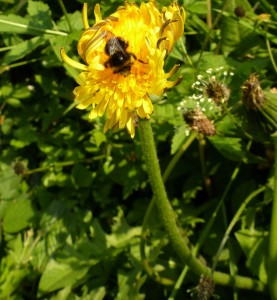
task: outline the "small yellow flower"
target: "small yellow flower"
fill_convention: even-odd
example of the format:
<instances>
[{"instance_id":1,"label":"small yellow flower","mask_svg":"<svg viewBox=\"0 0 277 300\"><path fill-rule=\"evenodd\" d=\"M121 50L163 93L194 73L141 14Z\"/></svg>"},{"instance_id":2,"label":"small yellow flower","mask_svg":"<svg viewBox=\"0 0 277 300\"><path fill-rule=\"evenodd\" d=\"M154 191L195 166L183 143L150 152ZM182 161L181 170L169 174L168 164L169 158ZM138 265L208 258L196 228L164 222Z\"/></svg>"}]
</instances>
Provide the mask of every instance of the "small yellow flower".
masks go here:
<instances>
[{"instance_id":1,"label":"small yellow flower","mask_svg":"<svg viewBox=\"0 0 277 300\"><path fill-rule=\"evenodd\" d=\"M89 26L87 15L87 4L83 8L83 22L85 30L81 36L78 45L78 52L85 64L74 61L67 56L63 48L61 50L61 56L68 65L82 70L76 81L80 85L74 89L75 102L80 110L91 106L89 117L92 119L106 114L105 132L109 129L120 129L126 127L132 138L135 134L134 120L138 117L149 119L153 111L153 105L149 97L149 94L162 95L166 89L170 88L180 82L180 78L174 81L167 81L173 75L179 67L175 66L168 74L163 71L165 57L172 49L175 43L183 34L185 18L185 11L175 2L168 8L164 7L160 13L153 0L148 3L142 3L140 7L126 2L124 6L119 7L115 13L103 20L100 11L100 5L96 5L94 11L96 22L94 26Z\"/></svg>"}]
</instances>

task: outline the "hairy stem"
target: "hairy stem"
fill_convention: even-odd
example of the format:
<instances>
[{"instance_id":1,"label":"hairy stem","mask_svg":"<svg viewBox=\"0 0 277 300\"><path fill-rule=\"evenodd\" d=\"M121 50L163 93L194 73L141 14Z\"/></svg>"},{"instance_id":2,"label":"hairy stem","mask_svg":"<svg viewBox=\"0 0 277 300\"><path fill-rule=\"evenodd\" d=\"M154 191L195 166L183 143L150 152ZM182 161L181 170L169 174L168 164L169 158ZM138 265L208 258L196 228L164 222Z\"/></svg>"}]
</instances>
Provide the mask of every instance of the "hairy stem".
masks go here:
<instances>
[{"instance_id":1,"label":"hairy stem","mask_svg":"<svg viewBox=\"0 0 277 300\"><path fill-rule=\"evenodd\" d=\"M277 267L277 139L276 137L274 141L275 145L275 155L274 176L274 182L273 201L272 212L271 223L269 239L269 257L268 261L269 271L269 287L272 299L277 299L277 275L276 271Z\"/></svg>"},{"instance_id":2,"label":"hairy stem","mask_svg":"<svg viewBox=\"0 0 277 300\"><path fill-rule=\"evenodd\" d=\"M144 268L148 275L154 280L162 284L167 285L173 285L174 283L172 280L165 278L160 277L158 273L154 271L149 262L146 256L145 247L149 230L148 231L148 226L154 212L156 212L155 207L155 201L153 197L149 204L143 220L141 236L140 249L141 257ZM176 165L184 153L195 139L197 137L197 133L193 132L190 135L182 146L178 151L173 157L169 163L162 176L163 182L165 183Z\"/></svg>"},{"instance_id":3,"label":"hairy stem","mask_svg":"<svg viewBox=\"0 0 277 300\"><path fill-rule=\"evenodd\" d=\"M141 120L140 125L140 129L141 145L149 178L152 188L156 205L162 224L168 235L173 248L182 261L189 267L191 271L198 275L204 274L208 275L211 274L211 269L204 265L193 255L181 234L181 232L177 224L175 214L169 201L167 195L163 181L159 164L152 130L151 125L149 120ZM257 280L241 276L231 276L227 274L219 272L214 272L213 277L216 284L235 286L239 288L252 289L258 291L266 291L266 286Z\"/></svg>"}]
</instances>

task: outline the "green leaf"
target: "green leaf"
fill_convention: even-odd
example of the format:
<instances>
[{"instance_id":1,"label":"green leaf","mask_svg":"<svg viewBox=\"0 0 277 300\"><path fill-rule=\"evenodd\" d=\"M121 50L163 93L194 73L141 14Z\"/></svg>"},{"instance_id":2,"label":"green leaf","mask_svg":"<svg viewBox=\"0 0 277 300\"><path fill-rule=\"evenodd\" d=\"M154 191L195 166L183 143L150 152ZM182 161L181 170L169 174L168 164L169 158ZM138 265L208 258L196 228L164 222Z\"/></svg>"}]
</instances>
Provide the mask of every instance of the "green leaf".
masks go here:
<instances>
[{"instance_id":1,"label":"green leaf","mask_svg":"<svg viewBox=\"0 0 277 300\"><path fill-rule=\"evenodd\" d=\"M65 187L69 182L69 177L67 174L59 172L60 173L50 172L43 176L43 182L44 186L48 187L58 185L56 186L60 186Z\"/></svg>"},{"instance_id":2,"label":"green leaf","mask_svg":"<svg viewBox=\"0 0 277 300\"><path fill-rule=\"evenodd\" d=\"M28 16L24 18L16 15L8 14L10 15L1 15L0 18L0 32L13 33L26 33L35 35L39 33L38 32L35 28L29 28L28 25L29 21Z\"/></svg>"},{"instance_id":3,"label":"green leaf","mask_svg":"<svg viewBox=\"0 0 277 300\"><path fill-rule=\"evenodd\" d=\"M86 234L82 235L73 247L78 250L71 251L70 255L71 254L82 256L83 259L87 261L89 260L91 265L95 264L111 255L112 252L111 249L108 249L107 242L107 234L102 228L97 219L94 219L90 227L90 236L89 240Z\"/></svg>"},{"instance_id":4,"label":"green leaf","mask_svg":"<svg viewBox=\"0 0 277 300\"><path fill-rule=\"evenodd\" d=\"M171 153L172 155L176 153L184 143L185 141L188 137L186 134L187 129L188 131L188 127L185 123L178 128L173 137L171 147Z\"/></svg>"},{"instance_id":5,"label":"green leaf","mask_svg":"<svg viewBox=\"0 0 277 300\"><path fill-rule=\"evenodd\" d=\"M33 27L45 29L51 29L53 26L52 18L51 17L50 10L48 5L40 1L33 1L29 0L27 10L31 18L30 19L30 26Z\"/></svg>"},{"instance_id":6,"label":"green leaf","mask_svg":"<svg viewBox=\"0 0 277 300\"><path fill-rule=\"evenodd\" d=\"M17 195L18 195L19 191L18 192L18 187L21 181L21 177L15 174L15 173L11 166L7 167L7 166L4 167L2 163L2 170L0 170L0 183L1 181L0 188L0 195L1 199L6 200L10 200ZM1 215L1 209L0 211L0 217Z\"/></svg>"},{"instance_id":7,"label":"green leaf","mask_svg":"<svg viewBox=\"0 0 277 300\"><path fill-rule=\"evenodd\" d=\"M209 52L203 52L203 54L199 66L200 64L200 68L198 68L202 71L198 73L201 74L207 74L206 71L206 70L211 69L209 68L215 69L219 67L223 67L227 69L230 67L228 64L229 61L233 62L231 58L228 58L228 62L224 55L216 54ZM199 54L197 53L191 58L194 60L198 60Z\"/></svg>"},{"instance_id":8,"label":"green leaf","mask_svg":"<svg viewBox=\"0 0 277 300\"><path fill-rule=\"evenodd\" d=\"M2 65L9 64L24 57L30 53L39 46L45 43L45 39L44 38L40 36L41 37L35 37L26 41L25 41L13 46L12 50L11 50L7 53L5 55L1 61L1 63Z\"/></svg>"},{"instance_id":9,"label":"green leaf","mask_svg":"<svg viewBox=\"0 0 277 300\"><path fill-rule=\"evenodd\" d=\"M198 15L194 14L193 14L189 17L191 17L190 22L190 26L193 26L197 32L198 33L206 35L208 33L209 29L207 25Z\"/></svg>"},{"instance_id":10,"label":"green leaf","mask_svg":"<svg viewBox=\"0 0 277 300\"><path fill-rule=\"evenodd\" d=\"M175 106L169 101L167 101L167 102L160 105L159 104L155 105L155 112L153 116L159 123L164 122L169 122L170 124L179 125L181 121L182 123L184 122L179 112L177 111Z\"/></svg>"},{"instance_id":11,"label":"green leaf","mask_svg":"<svg viewBox=\"0 0 277 300\"><path fill-rule=\"evenodd\" d=\"M17 139L13 139L10 144L18 148L22 148L26 146L31 144L33 142L37 141L37 132L34 130L36 129L29 124L25 126L17 129L15 133L15 135Z\"/></svg>"},{"instance_id":12,"label":"green leaf","mask_svg":"<svg viewBox=\"0 0 277 300\"><path fill-rule=\"evenodd\" d=\"M122 209L119 209L118 214L118 216L113 219L114 223L113 224L112 230L112 234L108 235L107 238L107 243L109 247L123 248L124 247L128 246L128 244L131 244L131 240L138 242L138 237L140 236L141 232L141 227L130 227L127 223L124 217L124 215Z\"/></svg>"},{"instance_id":13,"label":"green leaf","mask_svg":"<svg viewBox=\"0 0 277 300\"><path fill-rule=\"evenodd\" d=\"M83 26L82 17L81 11L77 11L73 13L72 14L68 13L68 17L70 21L70 24L74 32L75 31L79 31L83 30ZM67 19L63 16L60 21L57 22L58 28L63 31L68 32L70 31L70 29L68 25Z\"/></svg>"},{"instance_id":14,"label":"green leaf","mask_svg":"<svg viewBox=\"0 0 277 300\"><path fill-rule=\"evenodd\" d=\"M50 292L73 285L79 280L85 276L90 266L85 262L76 257L71 257L70 261L66 264L55 260L54 259L50 259L40 279L38 290L38 295L39 297L44 294Z\"/></svg>"},{"instance_id":15,"label":"green leaf","mask_svg":"<svg viewBox=\"0 0 277 300\"><path fill-rule=\"evenodd\" d=\"M28 10L29 8L31 18L27 16L23 18L19 16L11 14L7 15L0 15L0 32L24 34L37 35L41 35L41 33L57 34L60 35L67 36L68 33L51 30L53 27L53 23L51 18L50 11L49 7L41 2L33 1L29 1Z\"/></svg>"},{"instance_id":16,"label":"green leaf","mask_svg":"<svg viewBox=\"0 0 277 300\"><path fill-rule=\"evenodd\" d=\"M93 133L93 140L98 148L99 147L100 147L101 144L105 142L106 142L107 138L105 134L103 132L97 131L95 130Z\"/></svg>"},{"instance_id":17,"label":"green leaf","mask_svg":"<svg viewBox=\"0 0 277 300\"><path fill-rule=\"evenodd\" d=\"M226 55L235 50L238 49L240 50L240 55L247 50L256 44L257 37L255 33L247 27L243 26L239 23L239 19L235 16L234 11L238 5L242 8L249 13L252 9L250 5L247 1L241 1L233 0L228 2L227 10L222 17L221 26L221 44L223 53Z\"/></svg>"},{"instance_id":18,"label":"green leaf","mask_svg":"<svg viewBox=\"0 0 277 300\"><path fill-rule=\"evenodd\" d=\"M186 8L186 12L187 10L188 12L200 15L205 15L207 12L207 4L206 2L201 0L196 2L197 1L192 1L186 0L184 4Z\"/></svg>"},{"instance_id":19,"label":"green leaf","mask_svg":"<svg viewBox=\"0 0 277 300\"><path fill-rule=\"evenodd\" d=\"M29 272L30 271L26 268L20 268L16 262L15 263L14 258L13 256L8 254L9 255L3 256L1 259L0 270L0 299L16 299L10 295L14 295L18 289L20 289L22 282L27 276Z\"/></svg>"},{"instance_id":20,"label":"green leaf","mask_svg":"<svg viewBox=\"0 0 277 300\"><path fill-rule=\"evenodd\" d=\"M260 162L263 160L262 159L258 157L247 151L246 147L240 138L225 137L219 136L213 136L215 137L210 137L209 140L218 151L225 157L231 160L239 162L250 163L255 163Z\"/></svg>"},{"instance_id":21,"label":"green leaf","mask_svg":"<svg viewBox=\"0 0 277 300\"><path fill-rule=\"evenodd\" d=\"M244 229L234 233L247 259L246 264L251 270L255 275L257 275L262 282L267 283L267 268L268 246L269 240L267 232L263 232L252 229L250 230Z\"/></svg>"},{"instance_id":22,"label":"green leaf","mask_svg":"<svg viewBox=\"0 0 277 300\"><path fill-rule=\"evenodd\" d=\"M118 284L119 290L116 298L114 299L119 300L131 299L134 300L141 300L145 299L145 295L138 292L146 279L146 275L145 274L142 278L138 270L134 269L128 272L118 272Z\"/></svg>"},{"instance_id":23,"label":"green leaf","mask_svg":"<svg viewBox=\"0 0 277 300\"><path fill-rule=\"evenodd\" d=\"M135 152L127 152L126 158L120 159L122 158L115 159L111 161L106 161L104 165L104 170L109 177L114 181L119 184L123 186L124 190L123 191L123 199L127 198L133 191L138 189L141 186L145 185L146 174L141 167L141 161Z\"/></svg>"},{"instance_id":24,"label":"green leaf","mask_svg":"<svg viewBox=\"0 0 277 300\"><path fill-rule=\"evenodd\" d=\"M72 177L75 184L80 187L89 187L92 183L93 178L92 177L92 172L91 172L84 166L80 164L75 164L72 170Z\"/></svg>"},{"instance_id":25,"label":"green leaf","mask_svg":"<svg viewBox=\"0 0 277 300\"><path fill-rule=\"evenodd\" d=\"M88 295L87 300L91 299L96 300L103 300L106 294L106 288L104 287L100 287L96 289L95 289Z\"/></svg>"},{"instance_id":26,"label":"green leaf","mask_svg":"<svg viewBox=\"0 0 277 300\"><path fill-rule=\"evenodd\" d=\"M4 231L10 233L14 233L19 231L25 228L30 225L35 215L35 212L32 206L32 205L31 201L26 199L27 200L20 200L10 203L3 220L3 227Z\"/></svg>"}]
</instances>

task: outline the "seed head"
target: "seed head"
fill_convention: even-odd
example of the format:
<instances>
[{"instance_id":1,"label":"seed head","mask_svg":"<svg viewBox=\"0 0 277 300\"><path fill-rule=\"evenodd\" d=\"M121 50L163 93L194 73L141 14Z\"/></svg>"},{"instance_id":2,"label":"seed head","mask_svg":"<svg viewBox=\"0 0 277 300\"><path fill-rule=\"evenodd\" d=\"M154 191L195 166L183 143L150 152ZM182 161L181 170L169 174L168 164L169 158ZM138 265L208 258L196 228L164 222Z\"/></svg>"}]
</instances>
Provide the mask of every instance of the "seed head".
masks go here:
<instances>
[{"instance_id":1,"label":"seed head","mask_svg":"<svg viewBox=\"0 0 277 300\"><path fill-rule=\"evenodd\" d=\"M203 113L201 109L197 108L198 109L188 111L184 113L183 112L183 117L186 122L191 129L200 133L201 133L206 136L212 136L216 134L216 130L213 121L209 120Z\"/></svg>"}]
</instances>

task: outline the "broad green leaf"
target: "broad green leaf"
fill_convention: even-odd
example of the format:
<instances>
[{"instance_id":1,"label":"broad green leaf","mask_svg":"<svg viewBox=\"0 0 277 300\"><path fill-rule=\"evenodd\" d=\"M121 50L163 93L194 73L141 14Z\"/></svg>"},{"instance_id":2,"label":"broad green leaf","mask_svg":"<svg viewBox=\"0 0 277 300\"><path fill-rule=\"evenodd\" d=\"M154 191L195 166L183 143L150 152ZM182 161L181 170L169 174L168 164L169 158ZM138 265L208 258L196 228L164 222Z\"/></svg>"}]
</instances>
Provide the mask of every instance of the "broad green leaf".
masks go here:
<instances>
[{"instance_id":1,"label":"broad green leaf","mask_svg":"<svg viewBox=\"0 0 277 300\"><path fill-rule=\"evenodd\" d=\"M21 177L15 174L14 170L13 170L12 166L3 166L2 164L2 167L0 171L0 196L2 200L10 201L14 197L19 193L18 187L21 181ZM0 216L2 215L1 210L0 208Z\"/></svg>"},{"instance_id":2,"label":"broad green leaf","mask_svg":"<svg viewBox=\"0 0 277 300\"><path fill-rule=\"evenodd\" d=\"M30 26L33 27L44 29L51 29L53 26L50 10L48 5L40 1L33 1L29 0L27 10L29 14L30 18Z\"/></svg>"},{"instance_id":3,"label":"broad green leaf","mask_svg":"<svg viewBox=\"0 0 277 300\"><path fill-rule=\"evenodd\" d=\"M104 170L107 175L115 182L123 186L123 199L127 198L132 192L140 187L145 185L146 175L144 171L141 167L141 160L134 151L126 152L125 158L121 159L121 157L116 160L106 161L104 165Z\"/></svg>"},{"instance_id":4,"label":"broad green leaf","mask_svg":"<svg viewBox=\"0 0 277 300\"><path fill-rule=\"evenodd\" d=\"M213 136L215 137L210 137L209 140L218 151L225 157L231 160L247 163L256 163L263 160L258 157L247 151L246 147L240 138L227 137L217 136Z\"/></svg>"},{"instance_id":5,"label":"broad green leaf","mask_svg":"<svg viewBox=\"0 0 277 300\"><path fill-rule=\"evenodd\" d=\"M257 275L262 282L267 283L267 268L268 246L269 241L268 234L266 231L263 232L252 229L250 230L244 229L234 233L247 259L246 264L251 270L255 275Z\"/></svg>"},{"instance_id":6,"label":"broad green leaf","mask_svg":"<svg viewBox=\"0 0 277 300\"><path fill-rule=\"evenodd\" d=\"M4 231L10 233L14 233L19 231L25 228L29 225L30 225L35 215L35 211L32 205L31 201L26 199L27 200L20 200L10 203L3 220L3 227Z\"/></svg>"},{"instance_id":7,"label":"broad green leaf","mask_svg":"<svg viewBox=\"0 0 277 300\"><path fill-rule=\"evenodd\" d=\"M209 29L207 25L198 15L194 14L191 14L189 22L190 26L193 26L197 32L198 34L202 34L206 35L208 33Z\"/></svg>"},{"instance_id":8,"label":"broad green leaf","mask_svg":"<svg viewBox=\"0 0 277 300\"><path fill-rule=\"evenodd\" d=\"M52 296L50 300L65 300L70 299L70 295L72 298L72 294L73 295L71 286L68 286L60 290L54 295Z\"/></svg>"},{"instance_id":9,"label":"broad green leaf","mask_svg":"<svg viewBox=\"0 0 277 300\"><path fill-rule=\"evenodd\" d=\"M107 138L105 134L102 132L98 131L94 130L96 131L93 131L93 140L98 148L99 147L100 147L101 144L105 142L106 142Z\"/></svg>"},{"instance_id":10,"label":"broad green leaf","mask_svg":"<svg viewBox=\"0 0 277 300\"><path fill-rule=\"evenodd\" d=\"M233 211L235 211L239 208L241 204L247 197L252 191L256 189L256 184L254 179L250 179L252 180L246 180L237 184L233 189L232 199L231 204ZM255 223L255 213L251 222ZM249 227L254 224L248 224ZM250 221L249 219L248 222Z\"/></svg>"},{"instance_id":11,"label":"broad green leaf","mask_svg":"<svg viewBox=\"0 0 277 300\"><path fill-rule=\"evenodd\" d=\"M18 148L22 148L36 141L37 141L37 133L34 127L29 124L25 126L20 128L15 131L15 137L18 139L13 139L10 144Z\"/></svg>"},{"instance_id":12,"label":"broad green leaf","mask_svg":"<svg viewBox=\"0 0 277 300\"><path fill-rule=\"evenodd\" d=\"M129 272L119 272L118 275L118 282L119 290L117 295L116 300L124 300L128 299L137 300L141 300L145 299L145 295L139 292L140 289L146 279L146 275L142 276L141 275L138 271L134 269Z\"/></svg>"},{"instance_id":13,"label":"broad green leaf","mask_svg":"<svg viewBox=\"0 0 277 300\"><path fill-rule=\"evenodd\" d=\"M24 18L19 16L10 14L11 15L1 15L0 18L0 32L13 33L26 33L35 35L39 33L35 28L32 28L32 29L28 26L29 20L28 18Z\"/></svg>"},{"instance_id":14,"label":"broad green leaf","mask_svg":"<svg viewBox=\"0 0 277 300\"><path fill-rule=\"evenodd\" d=\"M160 104L155 105L155 111L153 115L153 117L158 123L162 123L167 122L171 124L178 125L183 121L180 114L175 107L168 99L167 102Z\"/></svg>"},{"instance_id":15,"label":"broad green leaf","mask_svg":"<svg viewBox=\"0 0 277 300\"><path fill-rule=\"evenodd\" d=\"M117 217L113 218L114 223L112 227L112 234L108 235L107 238L107 243L109 247L123 248L132 243L138 243L138 237L140 236L141 232L141 227L130 227L127 223L124 216L123 211L119 209Z\"/></svg>"},{"instance_id":16,"label":"broad green leaf","mask_svg":"<svg viewBox=\"0 0 277 300\"><path fill-rule=\"evenodd\" d=\"M10 64L10 63L18 60L24 57L30 53L39 46L45 43L45 39L44 38L40 36L41 37L35 37L31 39L27 40L16 45L7 53L5 55L1 61L2 66L3 65Z\"/></svg>"},{"instance_id":17,"label":"broad green leaf","mask_svg":"<svg viewBox=\"0 0 277 300\"><path fill-rule=\"evenodd\" d=\"M48 187L58 185L56 186L61 186L65 187L70 181L69 175L61 172L58 173L54 172L49 172L43 176L43 182L44 186Z\"/></svg>"},{"instance_id":18,"label":"broad green leaf","mask_svg":"<svg viewBox=\"0 0 277 300\"><path fill-rule=\"evenodd\" d=\"M229 58L228 57L228 61L224 55L216 54L215 54L211 52L204 52L201 59L199 66L200 66L200 72L198 72L202 75L207 74L206 71L211 68L214 69L221 67L223 67L227 69L230 67L228 63L229 61L233 61ZM193 60L198 60L199 54L198 52L197 54L192 57Z\"/></svg>"},{"instance_id":19,"label":"broad green leaf","mask_svg":"<svg viewBox=\"0 0 277 300\"><path fill-rule=\"evenodd\" d=\"M88 295L83 299L86 300L91 300L89 299L98 300L103 300L106 294L106 287L100 287L96 289L95 289Z\"/></svg>"},{"instance_id":20,"label":"broad green leaf","mask_svg":"<svg viewBox=\"0 0 277 300\"><path fill-rule=\"evenodd\" d=\"M10 14L8 15L1 15L0 18L0 33L16 33L21 34L40 35L44 33L67 36L67 33L60 31L55 30L51 30L52 26L52 24L51 23L51 27L44 27L45 23L45 18L42 22L38 22L32 21L27 17L24 18L16 15Z\"/></svg>"},{"instance_id":21,"label":"broad green leaf","mask_svg":"<svg viewBox=\"0 0 277 300\"><path fill-rule=\"evenodd\" d=\"M192 14L205 15L207 12L207 3L204 1L200 1L202 0L195 1L185 0L184 2L184 6L186 10L187 11Z\"/></svg>"},{"instance_id":22,"label":"broad green leaf","mask_svg":"<svg viewBox=\"0 0 277 300\"><path fill-rule=\"evenodd\" d=\"M112 250L108 249L107 240L107 234L102 228L98 220L94 219L91 226L90 227L90 236L89 240L86 234L85 234L81 237L79 239L74 246L77 250L75 250L77 253L83 257L88 260L89 259L91 260L91 264L94 264L102 260L110 255L112 255Z\"/></svg>"},{"instance_id":23,"label":"broad green leaf","mask_svg":"<svg viewBox=\"0 0 277 300\"><path fill-rule=\"evenodd\" d=\"M53 259L50 259L40 279L38 289L38 297L46 293L50 292L73 285L79 280L85 276L90 266L89 264L84 261L80 261L80 259L76 257L72 257L68 264L62 263L57 261Z\"/></svg>"},{"instance_id":24,"label":"broad green leaf","mask_svg":"<svg viewBox=\"0 0 277 300\"><path fill-rule=\"evenodd\" d=\"M68 13L68 17L70 21L70 25L71 25L73 31L79 31L83 30L83 26L81 10L73 13L72 14ZM65 17L62 17L60 21L58 22L57 23L58 28L63 31L68 32L70 31L67 20Z\"/></svg>"},{"instance_id":25,"label":"broad green leaf","mask_svg":"<svg viewBox=\"0 0 277 300\"><path fill-rule=\"evenodd\" d=\"M20 287L25 278L29 275L29 270L26 268L20 268L17 263L14 262L14 258L10 255L6 255L1 258L0 269L0 299L16 299L11 296L16 293L16 292Z\"/></svg>"},{"instance_id":26,"label":"broad green leaf","mask_svg":"<svg viewBox=\"0 0 277 300\"><path fill-rule=\"evenodd\" d=\"M189 130L187 125L185 124L183 124L177 129L173 137L171 147L171 154L173 155L177 152L187 139L188 138L187 134L186 134L188 130Z\"/></svg>"},{"instance_id":27,"label":"broad green leaf","mask_svg":"<svg viewBox=\"0 0 277 300\"><path fill-rule=\"evenodd\" d=\"M72 170L72 177L75 184L79 187L87 187L91 185L92 183L93 178L92 177L92 172L91 172L84 166L80 164L75 164Z\"/></svg>"},{"instance_id":28,"label":"broad green leaf","mask_svg":"<svg viewBox=\"0 0 277 300\"><path fill-rule=\"evenodd\" d=\"M257 36L254 31L240 24L239 18L235 16L234 11L237 6L242 7L247 13L249 15L252 9L250 4L245 0L233 0L228 2L227 11L223 14L221 22L221 29L220 33L221 37L221 45L223 53L226 55L236 50L239 50L241 55L256 45L257 41ZM249 22L253 23L252 22L249 18Z\"/></svg>"}]
</instances>

